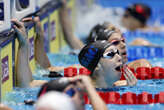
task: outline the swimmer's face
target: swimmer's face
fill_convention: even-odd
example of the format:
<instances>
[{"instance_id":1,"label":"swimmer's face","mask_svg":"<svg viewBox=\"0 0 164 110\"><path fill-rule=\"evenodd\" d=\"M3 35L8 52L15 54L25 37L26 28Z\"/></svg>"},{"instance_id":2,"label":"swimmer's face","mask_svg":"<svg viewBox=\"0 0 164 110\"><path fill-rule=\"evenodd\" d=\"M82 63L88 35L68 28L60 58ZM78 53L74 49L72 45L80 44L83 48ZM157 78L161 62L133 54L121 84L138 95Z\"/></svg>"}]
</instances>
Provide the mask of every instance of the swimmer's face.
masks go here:
<instances>
[{"instance_id":1,"label":"swimmer's face","mask_svg":"<svg viewBox=\"0 0 164 110\"><path fill-rule=\"evenodd\" d=\"M85 103L83 99L83 93L80 92L76 86L76 85L71 84L66 88L65 88L64 92L72 91L70 92L72 92L72 96L71 97L73 101L74 102L77 109L78 110L84 110Z\"/></svg>"},{"instance_id":2,"label":"swimmer's face","mask_svg":"<svg viewBox=\"0 0 164 110\"><path fill-rule=\"evenodd\" d=\"M129 19L131 18L128 12L125 12L121 20L122 25L126 28L129 29L130 27L130 23Z\"/></svg>"},{"instance_id":3,"label":"swimmer's face","mask_svg":"<svg viewBox=\"0 0 164 110\"><path fill-rule=\"evenodd\" d=\"M108 84L112 84L116 81L120 79L121 75L122 59L120 55L119 56L119 52L118 50L115 46L111 45L113 46L108 47L105 51L102 58L100 59L100 63L104 71L105 80Z\"/></svg>"},{"instance_id":4,"label":"swimmer's face","mask_svg":"<svg viewBox=\"0 0 164 110\"><path fill-rule=\"evenodd\" d=\"M122 26L128 29L129 30L136 30L136 28L140 23L137 19L130 15L129 12L126 11L123 16L121 20Z\"/></svg>"},{"instance_id":5,"label":"swimmer's face","mask_svg":"<svg viewBox=\"0 0 164 110\"><path fill-rule=\"evenodd\" d=\"M126 47L125 40L121 33L116 32L118 33L113 33L109 38L108 40L111 44L112 42L114 46L116 46L119 51L120 55L122 58L122 60L123 64L127 62L127 58Z\"/></svg>"}]
</instances>

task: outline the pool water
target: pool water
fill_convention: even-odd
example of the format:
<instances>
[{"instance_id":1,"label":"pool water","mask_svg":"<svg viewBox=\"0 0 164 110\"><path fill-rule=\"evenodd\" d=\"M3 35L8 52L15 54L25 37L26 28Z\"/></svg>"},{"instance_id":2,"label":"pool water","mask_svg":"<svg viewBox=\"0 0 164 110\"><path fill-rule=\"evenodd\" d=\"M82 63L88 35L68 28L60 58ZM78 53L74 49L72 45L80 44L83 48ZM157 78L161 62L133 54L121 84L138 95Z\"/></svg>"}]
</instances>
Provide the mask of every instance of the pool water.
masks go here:
<instances>
[{"instance_id":1,"label":"pool water","mask_svg":"<svg viewBox=\"0 0 164 110\"><path fill-rule=\"evenodd\" d=\"M28 106L23 104L24 100L29 100L27 99L36 100L36 96L39 90L39 86L38 88L14 88L14 91L9 93L6 95L4 103L6 104L15 110L34 110L34 107L32 106ZM136 86L130 87L116 87L108 89L98 89L96 90L111 91L116 91L122 94L126 92L133 92L137 94L141 93L144 91L153 94L153 95L159 93L160 91L164 91L164 79L160 79L162 80L138 80L138 82ZM66 66L79 63L78 62L78 59L76 55L60 54L48 54L48 56L50 59L52 65L57 66ZM111 110L137 110L141 109L144 110L149 109L154 110L158 109L159 110L163 110L164 106L164 104L158 104L140 105L122 105L112 104L108 104L108 106L110 109ZM49 79L51 78L42 77L43 74L47 74L48 72L49 71L39 68L34 71L37 73L33 75L34 80L35 79L51 80ZM164 63L160 63L161 61L161 59L154 59L150 60L154 67L155 66L163 66L164 68ZM86 110L92 110L92 109L91 105L86 105ZM155 62L155 63L152 62L156 61ZM163 60L164 62L164 59L162 59ZM62 61L64 62L61 62Z\"/></svg>"},{"instance_id":2,"label":"pool water","mask_svg":"<svg viewBox=\"0 0 164 110\"><path fill-rule=\"evenodd\" d=\"M164 67L164 58L155 58L151 59L148 59L148 60L152 65L153 66L157 66Z\"/></svg>"}]
</instances>

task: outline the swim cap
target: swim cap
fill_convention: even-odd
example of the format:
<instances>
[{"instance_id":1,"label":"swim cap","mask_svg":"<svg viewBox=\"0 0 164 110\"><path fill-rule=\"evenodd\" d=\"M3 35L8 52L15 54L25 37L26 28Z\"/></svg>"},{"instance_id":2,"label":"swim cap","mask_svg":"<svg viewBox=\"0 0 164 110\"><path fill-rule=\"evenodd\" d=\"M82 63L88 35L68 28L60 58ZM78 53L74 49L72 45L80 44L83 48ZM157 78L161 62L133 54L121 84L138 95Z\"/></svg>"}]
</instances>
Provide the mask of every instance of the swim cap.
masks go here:
<instances>
[{"instance_id":1,"label":"swim cap","mask_svg":"<svg viewBox=\"0 0 164 110\"><path fill-rule=\"evenodd\" d=\"M111 45L110 43L104 40L102 41L97 41L89 44L84 47L83 47L78 56L79 61L81 65L85 67L93 73L93 72L97 65L104 52L106 49L107 48Z\"/></svg>"},{"instance_id":2,"label":"swim cap","mask_svg":"<svg viewBox=\"0 0 164 110\"><path fill-rule=\"evenodd\" d=\"M70 97L63 93L57 92L49 92L39 98L37 102L35 107L36 109L37 110L44 110L42 109L47 110L75 110L75 106L73 102Z\"/></svg>"},{"instance_id":3,"label":"swim cap","mask_svg":"<svg viewBox=\"0 0 164 110\"><path fill-rule=\"evenodd\" d=\"M134 17L143 23L145 23L148 18L149 18L151 14L151 10L147 5L139 3L135 4L132 5L127 7L126 10L127 11L131 14L130 15Z\"/></svg>"},{"instance_id":4,"label":"swim cap","mask_svg":"<svg viewBox=\"0 0 164 110\"><path fill-rule=\"evenodd\" d=\"M64 90L70 83L67 78L59 78L61 79L52 80L47 83L44 84L41 88L38 94L38 98L39 97L50 91L56 91L63 92Z\"/></svg>"},{"instance_id":5,"label":"swim cap","mask_svg":"<svg viewBox=\"0 0 164 110\"><path fill-rule=\"evenodd\" d=\"M112 34L113 33L116 31L108 29L109 23L105 23L102 25L98 24L94 27L93 27L89 36L87 40L88 44L89 43L99 40L108 40L109 38Z\"/></svg>"}]
</instances>

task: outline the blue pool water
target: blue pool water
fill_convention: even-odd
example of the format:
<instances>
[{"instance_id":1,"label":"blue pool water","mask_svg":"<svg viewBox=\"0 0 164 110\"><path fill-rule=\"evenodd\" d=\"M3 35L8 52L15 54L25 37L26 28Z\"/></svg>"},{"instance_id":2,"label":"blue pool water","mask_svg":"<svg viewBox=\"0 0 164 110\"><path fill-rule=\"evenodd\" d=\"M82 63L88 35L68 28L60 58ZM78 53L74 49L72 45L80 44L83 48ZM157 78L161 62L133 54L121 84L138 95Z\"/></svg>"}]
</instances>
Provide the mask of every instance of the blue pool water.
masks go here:
<instances>
[{"instance_id":1,"label":"blue pool water","mask_svg":"<svg viewBox=\"0 0 164 110\"><path fill-rule=\"evenodd\" d=\"M40 88L14 88L14 91L7 94L4 103L6 104L13 108L15 110L34 110L34 107L25 105L23 104L24 100L30 99L32 100L36 100L36 95L39 89ZM164 91L164 79L162 80L143 80L145 81L139 80L137 85L132 87L116 87L109 89L99 89L97 90L110 91L116 91L122 94L126 92L134 92L137 94L141 93L141 92L145 91L154 95L155 94L159 93L160 91ZM73 55L61 54L48 54L49 57L52 64L52 65L59 66L63 65L66 66L74 64L77 64L78 62L77 56ZM110 109L111 110L137 110L141 109L144 110L149 109L154 110L158 109L159 110L163 110L164 106L164 104L158 104L140 105L124 105L108 104L108 106ZM35 72L37 73L33 75L34 79L38 79L51 80L48 78L42 77L43 74L47 74L48 72L47 70L39 69L38 68ZM152 66L163 66L164 68L164 63L160 63L161 61L161 59L153 59L149 61L154 65ZM90 105L86 105L86 110L92 110L91 106ZM164 59L162 59L163 60L164 62ZM153 63L154 62L155 60L155 63ZM61 62L62 61L64 62Z\"/></svg>"}]
</instances>

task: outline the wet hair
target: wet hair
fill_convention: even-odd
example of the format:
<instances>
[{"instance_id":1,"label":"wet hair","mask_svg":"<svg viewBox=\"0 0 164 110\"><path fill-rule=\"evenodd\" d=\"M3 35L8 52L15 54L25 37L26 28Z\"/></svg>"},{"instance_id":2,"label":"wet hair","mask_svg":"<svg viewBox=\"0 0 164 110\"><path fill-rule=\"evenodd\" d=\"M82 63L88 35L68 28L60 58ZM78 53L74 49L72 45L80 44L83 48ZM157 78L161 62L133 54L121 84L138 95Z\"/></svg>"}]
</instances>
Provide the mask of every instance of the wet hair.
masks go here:
<instances>
[{"instance_id":1,"label":"wet hair","mask_svg":"<svg viewBox=\"0 0 164 110\"><path fill-rule=\"evenodd\" d=\"M90 33L87 39L87 44L90 44L88 43L94 42L98 40L108 40L111 35L115 32L115 28L113 28L111 27L110 29L108 28L111 24L109 22L105 22L102 24L98 24L96 25L92 28Z\"/></svg>"},{"instance_id":2,"label":"wet hair","mask_svg":"<svg viewBox=\"0 0 164 110\"><path fill-rule=\"evenodd\" d=\"M142 23L145 24L147 20L151 15L151 10L149 6L145 4L140 3L136 3L132 5L131 5L126 8L126 11L129 12L130 15L134 17Z\"/></svg>"},{"instance_id":3,"label":"wet hair","mask_svg":"<svg viewBox=\"0 0 164 110\"><path fill-rule=\"evenodd\" d=\"M63 92L67 86L71 84L68 80L67 78L58 78L60 79L52 80L48 82L43 85L42 86L38 93L37 97L39 98L41 96L48 92L53 91Z\"/></svg>"}]
</instances>

